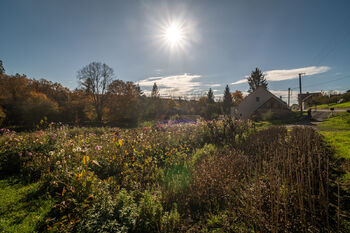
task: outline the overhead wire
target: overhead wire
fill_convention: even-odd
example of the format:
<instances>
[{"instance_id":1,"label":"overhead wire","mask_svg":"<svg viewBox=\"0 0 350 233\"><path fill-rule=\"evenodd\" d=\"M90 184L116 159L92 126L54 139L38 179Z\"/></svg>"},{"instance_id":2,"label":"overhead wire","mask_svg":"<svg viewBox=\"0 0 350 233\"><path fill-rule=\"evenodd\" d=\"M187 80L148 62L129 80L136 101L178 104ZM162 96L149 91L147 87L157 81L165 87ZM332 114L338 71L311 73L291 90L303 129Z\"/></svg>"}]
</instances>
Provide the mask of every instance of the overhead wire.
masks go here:
<instances>
[{"instance_id":1,"label":"overhead wire","mask_svg":"<svg viewBox=\"0 0 350 233\"><path fill-rule=\"evenodd\" d=\"M321 85L337 81L348 78L350 78L350 75L347 75L343 76L343 77L332 80L327 81L318 83L315 83L311 85L307 85L303 86L303 88L312 87ZM299 88L298 86L291 88L291 90ZM308 76L307 76L305 77L310 77Z\"/></svg>"},{"instance_id":2,"label":"overhead wire","mask_svg":"<svg viewBox=\"0 0 350 233\"><path fill-rule=\"evenodd\" d=\"M350 30L343 32L341 38L334 39L334 37L327 42L326 44L314 58L313 60L316 60L316 64L313 66L319 66L323 60L331 54L338 46L342 44L350 34ZM344 76L344 77L324 82L322 82L310 85L302 86L305 88L317 86L337 81L350 77L350 75L349 75ZM348 28L350 28L346 26L348 25L349 18L346 18L343 23L338 29ZM299 88L298 86L296 87L291 88L291 91L296 89ZM327 47L329 47L328 51Z\"/></svg>"},{"instance_id":3,"label":"overhead wire","mask_svg":"<svg viewBox=\"0 0 350 233\"><path fill-rule=\"evenodd\" d=\"M323 47L320 51L314 58L313 60L317 61L316 62L315 66L316 66L320 65L323 60L327 57L343 43L350 34L350 30L348 26L349 20L350 18L346 18L341 26L337 28L336 32L345 28L345 29L349 29L341 32L344 32L339 35L342 37L335 37L337 38L332 37ZM333 35L338 34L340 33L333 33ZM329 49L326 48L328 47Z\"/></svg>"}]
</instances>

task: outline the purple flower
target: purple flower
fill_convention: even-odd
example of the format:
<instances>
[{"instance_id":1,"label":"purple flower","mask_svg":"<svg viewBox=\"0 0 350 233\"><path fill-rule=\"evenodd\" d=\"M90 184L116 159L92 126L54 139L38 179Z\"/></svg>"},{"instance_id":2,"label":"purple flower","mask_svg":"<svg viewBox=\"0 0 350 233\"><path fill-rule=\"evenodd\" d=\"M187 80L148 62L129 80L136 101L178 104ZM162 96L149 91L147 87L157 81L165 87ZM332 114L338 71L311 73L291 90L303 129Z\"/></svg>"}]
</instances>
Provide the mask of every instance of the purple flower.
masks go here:
<instances>
[{"instance_id":1,"label":"purple flower","mask_svg":"<svg viewBox=\"0 0 350 233\"><path fill-rule=\"evenodd\" d=\"M32 153L31 152L27 152L28 157L29 156L32 156Z\"/></svg>"},{"instance_id":2,"label":"purple flower","mask_svg":"<svg viewBox=\"0 0 350 233\"><path fill-rule=\"evenodd\" d=\"M57 136L57 134L55 134L52 136L52 140L56 140Z\"/></svg>"},{"instance_id":3,"label":"purple flower","mask_svg":"<svg viewBox=\"0 0 350 233\"><path fill-rule=\"evenodd\" d=\"M9 134L12 132L10 130L5 128L1 128L0 131L1 133L5 134Z\"/></svg>"},{"instance_id":4,"label":"purple flower","mask_svg":"<svg viewBox=\"0 0 350 233\"><path fill-rule=\"evenodd\" d=\"M97 150L101 150L102 148L103 147L98 145L94 148Z\"/></svg>"}]
</instances>

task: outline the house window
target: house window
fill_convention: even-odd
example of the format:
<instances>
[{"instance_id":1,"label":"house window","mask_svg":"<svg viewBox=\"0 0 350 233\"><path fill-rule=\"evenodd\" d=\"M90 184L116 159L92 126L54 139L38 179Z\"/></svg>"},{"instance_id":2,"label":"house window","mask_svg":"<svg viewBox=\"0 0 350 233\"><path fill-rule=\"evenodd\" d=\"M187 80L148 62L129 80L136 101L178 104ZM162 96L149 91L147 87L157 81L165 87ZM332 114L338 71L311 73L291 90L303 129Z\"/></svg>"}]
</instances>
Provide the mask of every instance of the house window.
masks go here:
<instances>
[{"instance_id":1,"label":"house window","mask_svg":"<svg viewBox=\"0 0 350 233\"><path fill-rule=\"evenodd\" d=\"M258 97L256 97L256 102L259 102L260 100L260 98Z\"/></svg>"}]
</instances>

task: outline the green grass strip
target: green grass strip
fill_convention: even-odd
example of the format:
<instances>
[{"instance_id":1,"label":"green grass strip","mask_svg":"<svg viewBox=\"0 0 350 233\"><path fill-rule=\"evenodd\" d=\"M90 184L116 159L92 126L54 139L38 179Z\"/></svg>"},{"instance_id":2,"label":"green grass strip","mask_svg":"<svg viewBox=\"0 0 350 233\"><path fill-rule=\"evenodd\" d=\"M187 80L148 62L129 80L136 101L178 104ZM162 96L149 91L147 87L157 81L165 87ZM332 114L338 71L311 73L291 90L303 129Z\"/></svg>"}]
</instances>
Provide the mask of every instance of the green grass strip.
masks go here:
<instances>
[{"instance_id":1,"label":"green grass strip","mask_svg":"<svg viewBox=\"0 0 350 233\"><path fill-rule=\"evenodd\" d=\"M54 203L52 199L45 198L39 191L40 187L40 183L23 184L16 178L7 178L0 181L0 232L35 232L36 225L43 220L45 216L51 209Z\"/></svg>"}]
</instances>

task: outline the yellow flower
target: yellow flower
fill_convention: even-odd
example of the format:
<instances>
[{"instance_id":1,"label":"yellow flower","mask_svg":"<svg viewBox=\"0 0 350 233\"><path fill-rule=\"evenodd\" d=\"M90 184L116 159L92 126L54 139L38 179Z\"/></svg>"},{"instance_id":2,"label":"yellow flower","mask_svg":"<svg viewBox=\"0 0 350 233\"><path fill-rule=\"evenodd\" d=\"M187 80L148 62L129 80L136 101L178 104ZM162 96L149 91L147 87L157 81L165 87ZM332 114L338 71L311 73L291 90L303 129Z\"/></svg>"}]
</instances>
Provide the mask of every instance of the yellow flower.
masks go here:
<instances>
[{"instance_id":1,"label":"yellow flower","mask_svg":"<svg viewBox=\"0 0 350 233\"><path fill-rule=\"evenodd\" d=\"M89 156L83 156L83 164L87 164L88 163L90 159L89 160Z\"/></svg>"}]
</instances>

